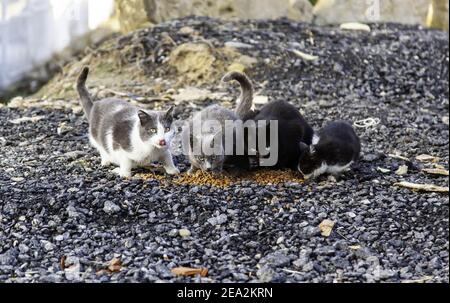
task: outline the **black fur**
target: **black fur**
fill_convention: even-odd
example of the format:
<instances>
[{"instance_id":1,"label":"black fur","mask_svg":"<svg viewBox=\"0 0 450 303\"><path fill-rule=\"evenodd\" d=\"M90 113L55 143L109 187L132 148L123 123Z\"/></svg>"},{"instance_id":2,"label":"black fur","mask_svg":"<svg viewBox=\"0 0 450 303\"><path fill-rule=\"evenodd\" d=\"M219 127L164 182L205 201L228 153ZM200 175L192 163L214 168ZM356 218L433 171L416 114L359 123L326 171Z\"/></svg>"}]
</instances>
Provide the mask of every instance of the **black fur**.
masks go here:
<instances>
[{"instance_id":1,"label":"black fur","mask_svg":"<svg viewBox=\"0 0 450 303\"><path fill-rule=\"evenodd\" d=\"M333 165L345 166L351 162L358 162L361 148L360 140L351 125L342 121L330 123L317 133L319 140L312 148L304 144L300 144L301 154L299 161L299 170L305 174L310 174L316 169L320 167L324 161L328 166Z\"/></svg>"},{"instance_id":2,"label":"black fur","mask_svg":"<svg viewBox=\"0 0 450 303\"><path fill-rule=\"evenodd\" d=\"M274 101L262 107L259 111L249 112L244 117L245 121L251 119L255 121L264 120L268 122L271 120L278 120L278 160L274 168L284 168L297 169L298 164L298 160L300 156L300 141L310 145L312 141L313 130L297 109L289 103L284 101ZM270 141L270 133L268 128L266 132L267 136L266 141L268 145Z\"/></svg>"}]
</instances>

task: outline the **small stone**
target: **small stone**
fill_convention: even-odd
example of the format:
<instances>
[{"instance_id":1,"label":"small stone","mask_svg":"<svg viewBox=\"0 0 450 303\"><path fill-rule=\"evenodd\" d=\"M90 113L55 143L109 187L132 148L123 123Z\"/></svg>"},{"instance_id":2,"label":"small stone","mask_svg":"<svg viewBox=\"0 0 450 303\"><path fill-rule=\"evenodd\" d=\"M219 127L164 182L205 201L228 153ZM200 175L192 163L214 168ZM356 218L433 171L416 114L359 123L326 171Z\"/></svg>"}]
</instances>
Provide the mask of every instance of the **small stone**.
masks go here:
<instances>
[{"instance_id":1,"label":"small stone","mask_svg":"<svg viewBox=\"0 0 450 303\"><path fill-rule=\"evenodd\" d=\"M169 231L168 234L170 237L174 237L178 236L179 232L177 229L173 229Z\"/></svg>"},{"instance_id":2,"label":"small stone","mask_svg":"<svg viewBox=\"0 0 450 303\"><path fill-rule=\"evenodd\" d=\"M52 251L54 249L54 245L50 242L46 241L43 241L44 247L45 250L48 251Z\"/></svg>"},{"instance_id":3,"label":"small stone","mask_svg":"<svg viewBox=\"0 0 450 303\"><path fill-rule=\"evenodd\" d=\"M29 249L30 250L28 246L24 244L19 244L18 248L20 252L20 253L24 254L28 253Z\"/></svg>"},{"instance_id":4,"label":"small stone","mask_svg":"<svg viewBox=\"0 0 450 303\"><path fill-rule=\"evenodd\" d=\"M227 222L228 219L227 216L228 215L222 214L216 217L211 218L207 220L208 222L209 223L214 226L217 225L221 225Z\"/></svg>"},{"instance_id":5,"label":"small stone","mask_svg":"<svg viewBox=\"0 0 450 303\"><path fill-rule=\"evenodd\" d=\"M278 245L284 242L285 238L283 237L279 237L276 242L277 245L278 243Z\"/></svg>"},{"instance_id":6,"label":"small stone","mask_svg":"<svg viewBox=\"0 0 450 303\"><path fill-rule=\"evenodd\" d=\"M227 41L229 42L225 42L225 46L227 47L239 49L241 48L248 49L253 48L253 46L249 44L244 43L235 41Z\"/></svg>"},{"instance_id":7,"label":"small stone","mask_svg":"<svg viewBox=\"0 0 450 303\"><path fill-rule=\"evenodd\" d=\"M114 214L120 211L121 210L119 206L110 201L106 201L104 204L103 210L108 214Z\"/></svg>"},{"instance_id":8,"label":"small stone","mask_svg":"<svg viewBox=\"0 0 450 303\"><path fill-rule=\"evenodd\" d=\"M75 218L79 216L78 212L77 211L74 206L68 206L66 210L68 214L69 217L71 218Z\"/></svg>"},{"instance_id":9,"label":"small stone","mask_svg":"<svg viewBox=\"0 0 450 303\"><path fill-rule=\"evenodd\" d=\"M184 238L185 237L189 237L191 234L191 232L187 229L180 229L179 231L179 235Z\"/></svg>"},{"instance_id":10,"label":"small stone","mask_svg":"<svg viewBox=\"0 0 450 303\"><path fill-rule=\"evenodd\" d=\"M357 216L354 212L347 212L346 214L348 217L353 219L354 218Z\"/></svg>"}]
</instances>

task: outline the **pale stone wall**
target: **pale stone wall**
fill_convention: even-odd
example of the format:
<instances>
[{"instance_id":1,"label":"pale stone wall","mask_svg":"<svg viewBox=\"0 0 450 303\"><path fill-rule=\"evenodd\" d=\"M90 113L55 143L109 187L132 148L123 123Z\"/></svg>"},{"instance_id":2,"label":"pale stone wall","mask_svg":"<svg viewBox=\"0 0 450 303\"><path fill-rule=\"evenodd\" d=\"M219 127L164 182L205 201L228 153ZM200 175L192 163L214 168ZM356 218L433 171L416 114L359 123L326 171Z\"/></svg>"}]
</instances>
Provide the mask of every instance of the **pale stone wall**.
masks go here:
<instances>
[{"instance_id":1,"label":"pale stone wall","mask_svg":"<svg viewBox=\"0 0 450 303\"><path fill-rule=\"evenodd\" d=\"M127 31L144 26L148 23L157 23L190 15L205 16L220 18L261 19L272 19L282 17L287 17L295 21L313 22L320 25L359 21L360 22L396 22L408 24L420 24L448 30L448 0L331 0L319 0L314 8L308 0L116 0L116 14L119 18L122 30Z\"/></svg>"},{"instance_id":2,"label":"pale stone wall","mask_svg":"<svg viewBox=\"0 0 450 303\"><path fill-rule=\"evenodd\" d=\"M394 22L408 24L420 24L448 30L448 0L416 0L412 1L406 0L319 0L314 9L314 22L317 24L337 24L345 22ZM430 6L432 13L430 16Z\"/></svg>"},{"instance_id":3,"label":"pale stone wall","mask_svg":"<svg viewBox=\"0 0 450 303\"><path fill-rule=\"evenodd\" d=\"M220 18L261 19L273 19L283 17L288 17L294 20L308 22L312 21L312 6L308 0L116 0L117 4L116 9L121 25L124 31L140 27L147 21L154 23L159 23L165 21L190 15L205 16Z\"/></svg>"}]
</instances>

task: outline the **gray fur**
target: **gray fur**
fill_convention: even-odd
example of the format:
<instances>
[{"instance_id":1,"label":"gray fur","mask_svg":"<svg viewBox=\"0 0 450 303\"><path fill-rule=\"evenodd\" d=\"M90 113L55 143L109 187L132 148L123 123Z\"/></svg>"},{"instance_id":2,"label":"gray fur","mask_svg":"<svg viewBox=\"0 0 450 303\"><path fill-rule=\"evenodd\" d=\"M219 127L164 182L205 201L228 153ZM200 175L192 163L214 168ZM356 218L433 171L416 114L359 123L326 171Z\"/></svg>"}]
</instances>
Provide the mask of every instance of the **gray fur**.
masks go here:
<instances>
[{"instance_id":1,"label":"gray fur","mask_svg":"<svg viewBox=\"0 0 450 303\"><path fill-rule=\"evenodd\" d=\"M243 73L235 71L233 71L226 74L222 79L223 82L229 82L233 80L237 81L240 84L241 92L235 112L237 116L241 119L245 117L251 111L253 104L253 93L254 91L253 86L249 78Z\"/></svg>"},{"instance_id":2,"label":"gray fur","mask_svg":"<svg viewBox=\"0 0 450 303\"><path fill-rule=\"evenodd\" d=\"M93 104L91 97L85 85L89 73L89 69L88 67L84 67L77 80L77 90L79 94L85 114L89 121L90 115L90 114Z\"/></svg>"},{"instance_id":3,"label":"gray fur","mask_svg":"<svg viewBox=\"0 0 450 303\"><path fill-rule=\"evenodd\" d=\"M188 158L191 164L191 172L200 169L206 171L221 171L226 158L224 151L225 137L224 139L225 134L222 132L217 132L206 130L199 132L201 137L196 137L193 129L194 125L193 121L197 121L201 120L203 128L206 121L217 121L220 125L222 130L225 130L225 121L234 121L238 119L234 112L217 105L211 105L193 115L188 124L188 129L184 128L183 131L183 143L189 145L188 150L187 148ZM212 145L215 139L222 143L222 151L220 154L208 155L202 149L200 155L194 155L193 147L197 144L201 145L206 144Z\"/></svg>"}]
</instances>

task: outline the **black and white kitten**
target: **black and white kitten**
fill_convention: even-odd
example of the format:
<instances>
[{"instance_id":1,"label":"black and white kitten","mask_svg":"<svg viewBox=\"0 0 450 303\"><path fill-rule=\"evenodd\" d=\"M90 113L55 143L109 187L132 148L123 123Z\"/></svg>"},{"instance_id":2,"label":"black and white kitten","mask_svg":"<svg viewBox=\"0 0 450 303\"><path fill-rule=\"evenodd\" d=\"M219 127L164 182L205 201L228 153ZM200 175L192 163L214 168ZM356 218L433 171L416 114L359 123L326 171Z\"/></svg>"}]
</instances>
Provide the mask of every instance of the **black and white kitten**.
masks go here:
<instances>
[{"instance_id":1,"label":"black and white kitten","mask_svg":"<svg viewBox=\"0 0 450 303\"><path fill-rule=\"evenodd\" d=\"M350 166L354 163L358 161L361 148L360 144L360 140L352 127L348 123L339 121L340 122L331 122L316 134L314 134L311 146L304 143L300 143L301 155L298 162L298 170L304 175L305 179L313 178L323 174L339 175L341 172L349 170Z\"/></svg>"},{"instance_id":2,"label":"black and white kitten","mask_svg":"<svg viewBox=\"0 0 450 303\"><path fill-rule=\"evenodd\" d=\"M77 88L85 114L89 122L89 141L100 153L102 167L112 163L119 166L113 171L122 177L131 177L131 169L139 165L147 165L154 161L161 161L167 174L178 174L179 170L175 167L169 147L174 133L172 126L173 119L172 115L173 107L166 112L143 110L119 99L109 98L93 102L85 85L89 72L89 67L84 67L77 81Z\"/></svg>"},{"instance_id":3,"label":"black and white kitten","mask_svg":"<svg viewBox=\"0 0 450 303\"><path fill-rule=\"evenodd\" d=\"M237 72L231 72L224 77L224 81L236 80L241 85L241 92L240 101L236 112L241 119L245 121L249 120L260 121L265 121L267 130L265 131L267 144L271 142L270 133L269 129L271 120L278 121L278 125L277 140L272 140L278 143L278 158L273 168L284 168L297 169L300 152L299 142L303 142L309 145L312 142L313 130L297 109L289 103L284 101L274 101L267 104L259 110L252 110L253 102L253 87L248 77L241 73ZM266 151L257 150L256 153L261 155L270 152L270 146L266 145ZM250 134L246 131L246 137ZM260 140L257 135L256 141ZM258 159L258 163L263 159Z\"/></svg>"}]
</instances>

